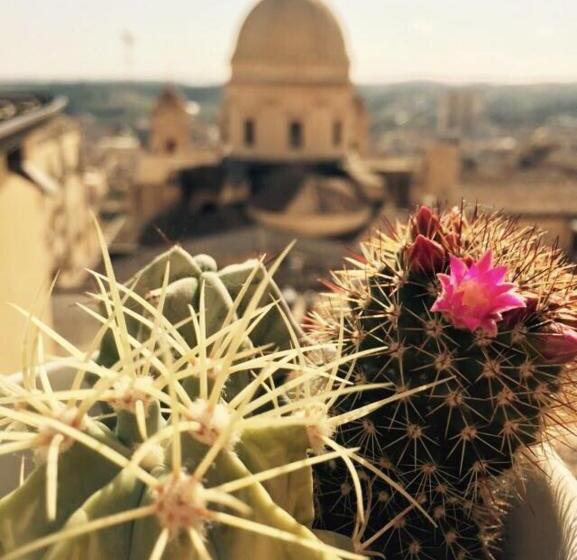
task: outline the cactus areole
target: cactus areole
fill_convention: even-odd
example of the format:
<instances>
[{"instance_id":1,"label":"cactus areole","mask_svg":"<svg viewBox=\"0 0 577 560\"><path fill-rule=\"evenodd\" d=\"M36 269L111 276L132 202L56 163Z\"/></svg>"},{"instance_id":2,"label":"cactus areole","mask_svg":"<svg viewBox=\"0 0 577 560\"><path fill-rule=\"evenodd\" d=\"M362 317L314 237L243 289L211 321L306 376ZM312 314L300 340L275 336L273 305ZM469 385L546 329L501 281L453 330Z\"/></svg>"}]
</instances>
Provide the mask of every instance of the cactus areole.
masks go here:
<instances>
[{"instance_id":1,"label":"cactus areole","mask_svg":"<svg viewBox=\"0 0 577 560\"><path fill-rule=\"evenodd\" d=\"M350 477L340 463L326 464L316 467L318 526L354 536L357 550L393 560L491 559L498 550L503 507L513 486L509 481L524 452L542 440L547 422L552 422L568 400L568 384L577 350L577 282L563 254L543 241L543 233L499 215L456 209L440 213L423 206L406 224L375 233L362 245L362 257L351 259L349 269L332 274L331 289L310 317L309 331L318 341L338 340L343 330L350 352L373 347L377 353L357 360L352 376L356 383L390 383L380 394L366 392L340 398L336 405L340 414L378 399L437 382L434 387L388 404L335 435L341 445L361 448L361 454L373 465L383 468L426 509L428 517L367 468L363 471L365 520L360 523Z\"/></svg>"}]
</instances>

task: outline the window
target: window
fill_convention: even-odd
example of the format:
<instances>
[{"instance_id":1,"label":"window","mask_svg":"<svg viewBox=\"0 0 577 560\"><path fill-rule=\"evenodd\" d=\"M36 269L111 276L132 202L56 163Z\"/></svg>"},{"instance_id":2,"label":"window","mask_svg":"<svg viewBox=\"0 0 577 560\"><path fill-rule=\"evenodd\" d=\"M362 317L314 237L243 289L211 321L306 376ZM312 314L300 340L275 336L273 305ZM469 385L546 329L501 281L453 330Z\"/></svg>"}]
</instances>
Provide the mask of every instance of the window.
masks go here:
<instances>
[{"instance_id":1,"label":"window","mask_svg":"<svg viewBox=\"0 0 577 560\"><path fill-rule=\"evenodd\" d=\"M20 173L22 168L22 163L23 159L21 147L19 147L14 150L8 153L7 157L7 161L8 169L16 173Z\"/></svg>"},{"instance_id":2,"label":"window","mask_svg":"<svg viewBox=\"0 0 577 560\"><path fill-rule=\"evenodd\" d=\"M220 140L225 144L229 142L229 122L228 118L224 118L221 122L220 133Z\"/></svg>"},{"instance_id":3,"label":"window","mask_svg":"<svg viewBox=\"0 0 577 560\"><path fill-rule=\"evenodd\" d=\"M292 121L289 126L289 144L292 149L298 149L302 147L304 143L303 140L303 124L299 121Z\"/></svg>"},{"instance_id":4,"label":"window","mask_svg":"<svg viewBox=\"0 0 577 560\"><path fill-rule=\"evenodd\" d=\"M245 146L250 147L254 146L256 143L256 132L255 121L252 119L247 119L244 123L244 142Z\"/></svg>"},{"instance_id":5,"label":"window","mask_svg":"<svg viewBox=\"0 0 577 560\"><path fill-rule=\"evenodd\" d=\"M333 144L336 148L337 147L341 146L342 142L343 129L342 122L343 121L338 120L333 123Z\"/></svg>"},{"instance_id":6,"label":"window","mask_svg":"<svg viewBox=\"0 0 577 560\"><path fill-rule=\"evenodd\" d=\"M165 143L165 152L168 154L174 154L176 151L177 144L175 140L173 138L169 138Z\"/></svg>"}]
</instances>

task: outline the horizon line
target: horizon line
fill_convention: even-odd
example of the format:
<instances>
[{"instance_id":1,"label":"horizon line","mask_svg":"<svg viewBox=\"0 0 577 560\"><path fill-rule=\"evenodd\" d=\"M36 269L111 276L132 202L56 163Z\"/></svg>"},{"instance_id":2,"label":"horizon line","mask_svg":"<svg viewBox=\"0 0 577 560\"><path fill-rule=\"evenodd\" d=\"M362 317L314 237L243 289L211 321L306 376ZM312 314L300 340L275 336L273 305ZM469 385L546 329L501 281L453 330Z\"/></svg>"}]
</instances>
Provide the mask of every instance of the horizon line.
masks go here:
<instances>
[{"instance_id":1,"label":"horizon line","mask_svg":"<svg viewBox=\"0 0 577 560\"><path fill-rule=\"evenodd\" d=\"M353 80L353 85L364 87L395 85L407 83L428 83L442 85L516 86L559 85L577 85L577 76L569 78L553 77L507 79L492 77L450 78L438 76L408 76L406 77L395 77L371 80ZM154 77L121 77L117 76L105 77L17 77L0 77L0 84L20 83L43 84L52 83L56 84L73 83L109 83L128 84L132 83L173 84L186 87L203 88L212 88L225 86L228 80L212 81L199 80L195 82L183 79L165 79Z\"/></svg>"}]
</instances>

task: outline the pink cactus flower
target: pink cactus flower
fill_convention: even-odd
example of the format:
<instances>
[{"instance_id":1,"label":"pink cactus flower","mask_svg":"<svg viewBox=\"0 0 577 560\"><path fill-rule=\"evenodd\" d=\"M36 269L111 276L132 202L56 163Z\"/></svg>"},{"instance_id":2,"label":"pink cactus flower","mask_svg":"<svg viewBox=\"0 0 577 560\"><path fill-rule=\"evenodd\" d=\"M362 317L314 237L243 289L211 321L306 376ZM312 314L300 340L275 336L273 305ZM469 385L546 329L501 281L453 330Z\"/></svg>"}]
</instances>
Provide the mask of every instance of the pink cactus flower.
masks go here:
<instances>
[{"instance_id":1,"label":"pink cactus flower","mask_svg":"<svg viewBox=\"0 0 577 560\"><path fill-rule=\"evenodd\" d=\"M442 313L455 327L472 331L481 330L486 336L493 337L497 334L497 322L502 320L502 313L514 309L526 307L525 299L517 293L515 284L504 281L507 273L507 266L492 267L492 254L489 250L479 261L468 266L464 261L454 256L450 256L450 274L437 274L443 290L431 308L432 311Z\"/></svg>"},{"instance_id":2,"label":"pink cactus flower","mask_svg":"<svg viewBox=\"0 0 577 560\"><path fill-rule=\"evenodd\" d=\"M550 363L559 365L573 361L577 356L577 332L570 327L562 323L554 322L545 326L542 332L537 335L537 346L540 352L543 356Z\"/></svg>"},{"instance_id":3,"label":"pink cactus flower","mask_svg":"<svg viewBox=\"0 0 577 560\"><path fill-rule=\"evenodd\" d=\"M414 271L427 273L442 270L446 257L446 250L438 243L420 234L418 234L414 242L407 248L407 256L410 269Z\"/></svg>"}]
</instances>

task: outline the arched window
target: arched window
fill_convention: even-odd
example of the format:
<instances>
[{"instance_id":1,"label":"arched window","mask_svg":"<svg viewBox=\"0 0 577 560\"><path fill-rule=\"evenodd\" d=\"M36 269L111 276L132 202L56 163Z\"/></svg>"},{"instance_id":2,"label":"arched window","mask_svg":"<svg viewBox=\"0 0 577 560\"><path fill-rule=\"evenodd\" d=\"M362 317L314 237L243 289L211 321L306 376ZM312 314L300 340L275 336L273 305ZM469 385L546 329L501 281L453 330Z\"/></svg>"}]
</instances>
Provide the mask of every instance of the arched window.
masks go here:
<instances>
[{"instance_id":1,"label":"arched window","mask_svg":"<svg viewBox=\"0 0 577 560\"><path fill-rule=\"evenodd\" d=\"M342 145L343 135L343 125L341 120L337 120L333 122L333 146L338 147Z\"/></svg>"},{"instance_id":2,"label":"arched window","mask_svg":"<svg viewBox=\"0 0 577 560\"><path fill-rule=\"evenodd\" d=\"M167 154L171 154L175 153L177 145L175 140L173 138L169 138L165 143L165 151Z\"/></svg>"},{"instance_id":3,"label":"arched window","mask_svg":"<svg viewBox=\"0 0 577 560\"><path fill-rule=\"evenodd\" d=\"M255 121L252 119L248 119L244 121L244 131L243 129L244 145L247 147L251 147L255 146L256 142L256 132Z\"/></svg>"},{"instance_id":4,"label":"arched window","mask_svg":"<svg viewBox=\"0 0 577 560\"><path fill-rule=\"evenodd\" d=\"M302 122L294 120L289 125L289 146L293 149L299 149L303 147L304 143L304 134Z\"/></svg>"}]
</instances>

